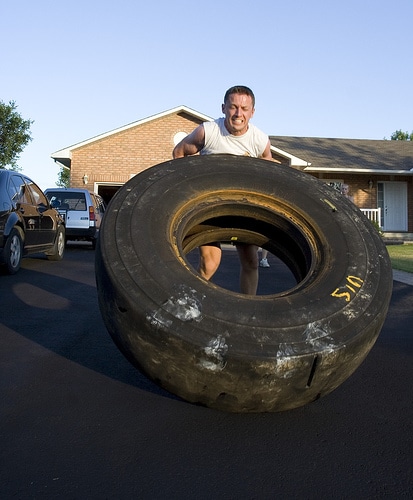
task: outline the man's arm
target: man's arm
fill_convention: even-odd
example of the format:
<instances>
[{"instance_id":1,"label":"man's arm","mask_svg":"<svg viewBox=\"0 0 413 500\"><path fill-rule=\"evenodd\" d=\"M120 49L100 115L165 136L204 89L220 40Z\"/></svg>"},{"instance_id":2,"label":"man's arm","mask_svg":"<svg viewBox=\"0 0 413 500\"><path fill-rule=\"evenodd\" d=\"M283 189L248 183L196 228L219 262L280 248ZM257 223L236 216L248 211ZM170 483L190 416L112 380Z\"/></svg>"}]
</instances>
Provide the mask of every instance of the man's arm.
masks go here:
<instances>
[{"instance_id":1,"label":"man's arm","mask_svg":"<svg viewBox=\"0 0 413 500\"><path fill-rule=\"evenodd\" d=\"M201 124L192 132L188 135L179 143L175 147L173 151L173 158L179 158L187 156L194 155L200 151L204 147L205 139L205 133L203 125Z\"/></svg>"},{"instance_id":2,"label":"man's arm","mask_svg":"<svg viewBox=\"0 0 413 500\"><path fill-rule=\"evenodd\" d=\"M269 139L266 147L262 155L262 158L268 160L273 161L273 160L270 147L271 146L270 141Z\"/></svg>"}]
</instances>

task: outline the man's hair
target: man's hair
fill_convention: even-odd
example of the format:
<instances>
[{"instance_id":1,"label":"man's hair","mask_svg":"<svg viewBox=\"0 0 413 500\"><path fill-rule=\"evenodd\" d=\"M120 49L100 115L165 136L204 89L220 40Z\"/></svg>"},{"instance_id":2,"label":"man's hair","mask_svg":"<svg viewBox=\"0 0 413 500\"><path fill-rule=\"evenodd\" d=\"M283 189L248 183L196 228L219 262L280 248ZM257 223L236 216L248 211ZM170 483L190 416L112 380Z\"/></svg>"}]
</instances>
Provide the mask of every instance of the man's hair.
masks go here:
<instances>
[{"instance_id":1,"label":"man's hair","mask_svg":"<svg viewBox=\"0 0 413 500\"><path fill-rule=\"evenodd\" d=\"M229 96L229 95L234 94L238 94L250 96L252 100L253 108L255 107L255 98L254 94L251 89L245 86L233 86L226 91L224 98L224 104L226 103Z\"/></svg>"}]
</instances>

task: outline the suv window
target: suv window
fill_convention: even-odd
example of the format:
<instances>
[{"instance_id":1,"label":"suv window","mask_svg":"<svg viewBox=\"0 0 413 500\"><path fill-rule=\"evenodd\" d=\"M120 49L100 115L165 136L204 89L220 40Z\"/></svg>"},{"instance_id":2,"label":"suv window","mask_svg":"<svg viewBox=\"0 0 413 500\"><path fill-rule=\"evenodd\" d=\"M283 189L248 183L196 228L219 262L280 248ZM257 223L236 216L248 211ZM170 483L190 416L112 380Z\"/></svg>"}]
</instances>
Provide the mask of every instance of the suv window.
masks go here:
<instances>
[{"instance_id":1,"label":"suv window","mask_svg":"<svg viewBox=\"0 0 413 500\"><path fill-rule=\"evenodd\" d=\"M92 195L92 198L95 206L98 213L103 215L103 214L105 210L105 206L103 200L100 196Z\"/></svg>"},{"instance_id":2,"label":"suv window","mask_svg":"<svg viewBox=\"0 0 413 500\"><path fill-rule=\"evenodd\" d=\"M9 185L9 193L11 196L14 203L32 204L32 202L29 190L26 185L22 177L18 175L13 175L11 178L11 182Z\"/></svg>"},{"instance_id":3,"label":"suv window","mask_svg":"<svg viewBox=\"0 0 413 500\"><path fill-rule=\"evenodd\" d=\"M45 207L49 206L47 200L45 196L38 186L32 182L30 182L30 183L26 185L31 192L33 200L37 206L43 205Z\"/></svg>"},{"instance_id":4,"label":"suv window","mask_svg":"<svg viewBox=\"0 0 413 500\"><path fill-rule=\"evenodd\" d=\"M19 200L19 198L20 186L15 184L15 182L13 182L12 178L10 178L8 184L8 193L13 203L17 203Z\"/></svg>"}]
</instances>

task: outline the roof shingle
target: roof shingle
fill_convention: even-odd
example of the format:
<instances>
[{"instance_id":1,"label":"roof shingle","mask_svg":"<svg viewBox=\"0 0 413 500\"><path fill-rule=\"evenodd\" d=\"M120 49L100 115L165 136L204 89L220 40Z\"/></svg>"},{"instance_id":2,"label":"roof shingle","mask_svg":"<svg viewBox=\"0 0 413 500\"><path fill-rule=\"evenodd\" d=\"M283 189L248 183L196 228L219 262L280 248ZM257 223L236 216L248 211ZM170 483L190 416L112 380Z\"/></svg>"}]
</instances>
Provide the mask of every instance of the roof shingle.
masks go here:
<instances>
[{"instance_id":1,"label":"roof shingle","mask_svg":"<svg viewBox=\"0 0 413 500\"><path fill-rule=\"evenodd\" d=\"M272 145L311 163L311 169L352 170L366 169L371 171L382 170L413 172L413 141L375 140L345 139L279 136L269 136Z\"/></svg>"}]
</instances>

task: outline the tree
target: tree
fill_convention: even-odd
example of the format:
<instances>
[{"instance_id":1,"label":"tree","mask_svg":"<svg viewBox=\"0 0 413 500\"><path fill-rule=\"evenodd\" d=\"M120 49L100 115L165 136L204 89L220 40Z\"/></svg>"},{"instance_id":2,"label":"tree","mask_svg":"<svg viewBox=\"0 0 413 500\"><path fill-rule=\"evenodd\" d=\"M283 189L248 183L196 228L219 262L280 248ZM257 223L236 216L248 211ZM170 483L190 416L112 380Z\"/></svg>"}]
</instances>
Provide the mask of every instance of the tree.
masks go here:
<instances>
[{"instance_id":1,"label":"tree","mask_svg":"<svg viewBox=\"0 0 413 500\"><path fill-rule=\"evenodd\" d=\"M70 187L70 169L62 166L58 174L58 180L56 184L59 187Z\"/></svg>"},{"instance_id":2,"label":"tree","mask_svg":"<svg viewBox=\"0 0 413 500\"><path fill-rule=\"evenodd\" d=\"M396 130L391 136L391 140L408 140L412 141L413 139L413 132L409 134L408 132L402 132L402 130Z\"/></svg>"},{"instance_id":3,"label":"tree","mask_svg":"<svg viewBox=\"0 0 413 500\"><path fill-rule=\"evenodd\" d=\"M20 154L28 143L32 138L30 132L30 127L33 121L23 119L20 114L16 111L17 107L14 101L11 101L7 104L0 100L0 168L5 168L9 167L10 170L19 170L17 163Z\"/></svg>"}]
</instances>

